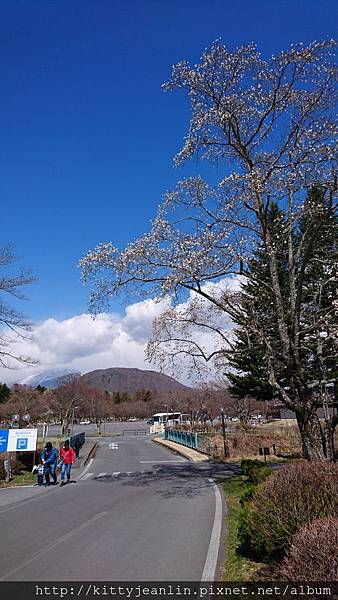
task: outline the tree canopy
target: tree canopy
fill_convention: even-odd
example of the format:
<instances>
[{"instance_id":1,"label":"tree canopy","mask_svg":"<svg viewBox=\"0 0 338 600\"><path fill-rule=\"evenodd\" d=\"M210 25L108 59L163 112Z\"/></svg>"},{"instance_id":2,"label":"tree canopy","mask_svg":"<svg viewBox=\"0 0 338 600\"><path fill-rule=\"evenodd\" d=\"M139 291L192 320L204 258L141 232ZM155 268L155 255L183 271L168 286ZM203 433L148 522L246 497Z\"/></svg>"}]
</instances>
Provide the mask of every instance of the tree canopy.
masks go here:
<instances>
[{"instance_id":1,"label":"tree canopy","mask_svg":"<svg viewBox=\"0 0 338 600\"><path fill-rule=\"evenodd\" d=\"M31 329L31 324L24 315L8 303L6 298L10 297L22 300L26 297L23 292L24 287L34 282L35 279L31 271L21 270L12 273L9 269L17 260L11 245L7 245L0 247L0 366L12 368L18 363L33 364L33 361L28 357L16 352L14 346L13 342L17 341L18 337L24 338Z\"/></svg>"},{"instance_id":2,"label":"tree canopy","mask_svg":"<svg viewBox=\"0 0 338 600\"><path fill-rule=\"evenodd\" d=\"M178 165L194 156L217 165L221 178L214 186L197 176L181 180L175 190L167 193L149 232L119 252L111 243L104 243L87 253L81 262L84 281L92 284L90 306L93 311L103 310L116 293L124 290L171 299L170 319L163 317L155 328L151 351L153 357L169 341L169 352L174 358L176 351L191 355L195 366L201 357L206 360L226 358L234 351L233 336L229 328L220 326L221 317L237 322L243 319L243 290L234 288L228 281L249 282L271 299L271 314L269 318L253 302L249 332L264 350L263 356L269 384L285 405L295 411L302 436L304 455L310 458L321 458L332 453L332 432L338 419L330 411L330 384L337 381L328 356L336 355L337 325L337 223L334 121L335 86L334 41L328 40L307 45L298 44L268 59L263 58L253 44L230 50L217 41L202 55L199 65L191 66L185 60L174 66L171 78L163 89L185 91L191 104L191 120L183 147L175 158ZM207 353L200 340L187 337L187 324L202 328L214 328L222 343ZM263 253L265 266L261 272L252 268L253 251L258 248ZM323 434L316 410L318 405L325 406L327 428ZM331 224L330 252L325 250L325 242L318 244ZM270 214L273 206L281 213L278 233ZM204 301L197 309L189 294ZM281 270L280 253L282 249L284 265ZM312 190L316 190L316 198L308 196Z\"/></svg>"}]
</instances>

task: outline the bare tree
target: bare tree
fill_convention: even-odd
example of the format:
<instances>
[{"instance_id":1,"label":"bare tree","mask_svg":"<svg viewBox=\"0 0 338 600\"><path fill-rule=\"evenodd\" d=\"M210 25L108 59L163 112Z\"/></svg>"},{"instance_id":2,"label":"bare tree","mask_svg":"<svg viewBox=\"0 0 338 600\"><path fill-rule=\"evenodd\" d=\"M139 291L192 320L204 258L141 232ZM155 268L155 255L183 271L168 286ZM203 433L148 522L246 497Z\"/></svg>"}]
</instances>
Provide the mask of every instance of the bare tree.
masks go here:
<instances>
[{"instance_id":1,"label":"bare tree","mask_svg":"<svg viewBox=\"0 0 338 600\"><path fill-rule=\"evenodd\" d=\"M187 92L192 108L190 127L183 147L176 157L177 165L195 155L218 165L223 175L218 185L210 186L199 176L180 181L175 191L167 193L150 231L120 252L111 243L101 244L82 259L83 278L93 284L90 302L92 311L106 308L110 298L120 291L132 289L160 298L171 296L174 306L187 300L188 294L195 294L232 319L241 318L240 292L238 298L233 292L220 294L215 284L228 277L239 276L249 279L251 275L247 266L254 244L261 243L268 265L269 279L260 281L271 293L276 319L273 335L278 334L278 348L259 314L254 314L250 325L264 348L270 383L286 406L295 411L302 439L304 456L310 459L333 457L332 434L338 417L329 413L329 385L337 385L337 377L327 367L327 356L337 349L337 228L330 256L317 256L316 249L324 220L337 215L336 192L334 123L335 77L333 58L335 42L329 40L304 46L299 44L265 61L252 44L230 51L217 41L203 55L199 64L192 67L184 60L174 67L170 81L164 86L166 90L181 89ZM283 233L287 243L288 295L284 292L279 274L277 251L267 215L272 202L281 208L286 218ZM305 194L314 187L321 187L323 201L315 205L307 204L310 217L302 230ZM315 283L311 299L306 292L307 274L315 260L322 261L320 280ZM327 435L323 435L317 412L318 404L327 408L325 424ZM225 336L223 349L231 350L231 336ZM202 356L203 347L194 339L193 345ZM313 364L320 365L320 376L314 375ZM179 346L185 339L173 339Z\"/></svg>"},{"instance_id":2,"label":"bare tree","mask_svg":"<svg viewBox=\"0 0 338 600\"><path fill-rule=\"evenodd\" d=\"M1 411L2 416L12 421L14 417L20 428L29 423L36 423L47 408L47 401L45 396L32 388L20 385L16 385L11 389L11 394L8 401L1 406Z\"/></svg>"},{"instance_id":3,"label":"bare tree","mask_svg":"<svg viewBox=\"0 0 338 600\"><path fill-rule=\"evenodd\" d=\"M31 272L22 270L14 273L7 270L17 261L17 257L14 255L12 246L6 245L0 248L0 365L3 367L14 368L17 363L30 364L36 364L29 357L18 354L13 349L13 343L19 338L26 339L27 334L31 329L31 323L19 312L14 308L8 304L4 298L10 296L17 299L24 300L25 296L22 290L23 287L34 282L35 278Z\"/></svg>"},{"instance_id":4,"label":"bare tree","mask_svg":"<svg viewBox=\"0 0 338 600\"><path fill-rule=\"evenodd\" d=\"M54 416L56 418L61 422L61 434L64 435L68 433L69 425L75 417L75 410L82 410L82 407L85 401L88 390L88 386L82 383L78 380L77 376L69 375L66 382L62 385L54 389L49 390L46 394L48 398L48 405Z\"/></svg>"}]
</instances>

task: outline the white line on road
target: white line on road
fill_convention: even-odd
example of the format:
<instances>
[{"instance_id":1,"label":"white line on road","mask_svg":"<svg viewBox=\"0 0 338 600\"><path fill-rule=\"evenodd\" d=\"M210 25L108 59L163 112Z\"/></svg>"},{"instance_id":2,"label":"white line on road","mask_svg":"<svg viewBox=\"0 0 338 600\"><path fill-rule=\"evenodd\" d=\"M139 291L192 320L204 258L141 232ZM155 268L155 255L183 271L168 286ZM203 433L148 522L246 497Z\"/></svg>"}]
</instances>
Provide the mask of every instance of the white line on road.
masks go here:
<instances>
[{"instance_id":1,"label":"white line on road","mask_svg":"<svg viewBox=\"0 0 338 600\"><path fill-rule=\"evenodd\" d=\"M212 483L215 495L215 499L216 503L214 521L209 545L205 564L201 579L201 581L214 581L216 574L217 563L220 543L221 539L222 521L222 501L220 492L217 485L214 480L209 478L208 481Z\"/></svg>"},{"instance_id":2,"label":"white line on road","mask_svg":"<svg viewBox=\"0 0 338 600\"><path fill-rule=\"evenodd\" d=\"M93 473L89 472L85 474L82 478L83 481L89 478L95 474Z\"/></svg>"},{"instance_id":3,"label":"white line on road","mask_svg":"<svg viewBox=\"0 0 338 600\"><path fill-rule=\"evenodd\" d=\"M96 476L99 477L103 477L107 475L107 473L105 472L101 473L100 473Z\"/></svg>"},{"instance_id":4,"label":"white line on road","mask_svg":"<svg viewBox=\"0 0 338 600\"><path fill-rule=\"evenodd\" d=\"M79 480L83 479L84 476L89 469L94 459L92 457L89 461L88 465L87 465L78 479Z\"/></svg>"},{"instance_id":5,"label":"white line on road","mask_svg":"<svg viewBox=\"0 0 338 600\"><path fill-rule=\"evenodd\" d=\"M15 573L26 567L39 558L45 554L59 545L62 544L75 535L92 524L99 519L103 517L107 514L107 510L99 513L90 519L82 523L67 533L63 535L54 542L46 546L30 558L22 563L18 566L11 570L6 572L4 576L0 577L0 582L8 579Z\"/></svg>"},{"instance_id":6,"label":"white line on road","mask_svg":"<svg viewBox=\"0 0 338 600\"><path fill-rule=\"evenodd\" d=\"M120 472L114 472L113 471L112 476L116 476L120 475Z\"/></svg>"}]
</instances>

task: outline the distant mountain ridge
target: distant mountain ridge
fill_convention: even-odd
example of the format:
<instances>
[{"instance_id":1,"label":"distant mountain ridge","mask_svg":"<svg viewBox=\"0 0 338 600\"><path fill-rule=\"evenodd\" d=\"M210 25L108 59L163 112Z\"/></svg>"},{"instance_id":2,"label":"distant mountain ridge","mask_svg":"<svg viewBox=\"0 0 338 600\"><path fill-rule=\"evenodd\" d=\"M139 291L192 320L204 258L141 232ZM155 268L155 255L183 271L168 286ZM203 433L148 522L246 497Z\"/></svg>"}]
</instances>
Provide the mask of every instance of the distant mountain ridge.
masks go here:
<instances>
[{"instance_id":1,"label":"distant mountain ridge","mask_svg":"<svg viewBox=\"0 0 338 600\"><path fill-rule=\"evenodd\" d=\"M74 371L70 369L62 368L56 368L54 369L48 369L28 376L17 382L21 385L25 385L36 388L39 385L48 388L54 388L66 383L68 379L72 376L77 377L81 375L80 372Z\"/></svg>"},{"instance_id":2,"label":"distant mountain ridge","mask_svg":"<svg viewBox=\"0 0 338 600\"><path fill-rule=\"evenodd\" d=\"M141 390L156 392L179 392L190 390L190 388L182 384L173 378L161 373L155 371L132 368L112 367L114 368L102 369L89 372L81 376L80 381L93 387L111 392L117 392L133 394Z\"/></svg>"}]
</instances>

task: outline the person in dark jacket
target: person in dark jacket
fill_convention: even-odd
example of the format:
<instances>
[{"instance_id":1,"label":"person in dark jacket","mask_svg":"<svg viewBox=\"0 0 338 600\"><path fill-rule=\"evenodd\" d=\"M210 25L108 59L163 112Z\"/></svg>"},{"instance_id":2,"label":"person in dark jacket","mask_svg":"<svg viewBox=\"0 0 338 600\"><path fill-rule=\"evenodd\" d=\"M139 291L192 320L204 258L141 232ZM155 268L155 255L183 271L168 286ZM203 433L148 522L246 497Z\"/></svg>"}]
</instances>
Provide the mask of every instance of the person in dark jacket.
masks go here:
<instances>
[{"instance_id":1,"label":"person in dark jacket","mask_svg":"<svg viewBox=\"0 0 338 600\"><path fill-rule=\"evenodd\" d=\"M63 447L60 452L60 456L62 461L61 476L61 486L65 485L65 474L67 477L67 483L71 482L70 481L71 468L73 463L75 459L75 455L74 451L72 447L70 447L69 440L66 440Z\"/></svg>"},{"instance_id":2,"label":"person in dark jacket","mask_svg":"<svg viewBox=\"0 0 338 600\"><path fill-rule=\"evenodd\" d=\"M57 483L56 467L57 461L57 454L56 449L52 446L51 442L47 442L43 451L41 454L42 463L44 467L44 472L46 484L48 487L50 484L50 474L53 479L53 484L56 485Z\"/></svg>"}]
</instances>

